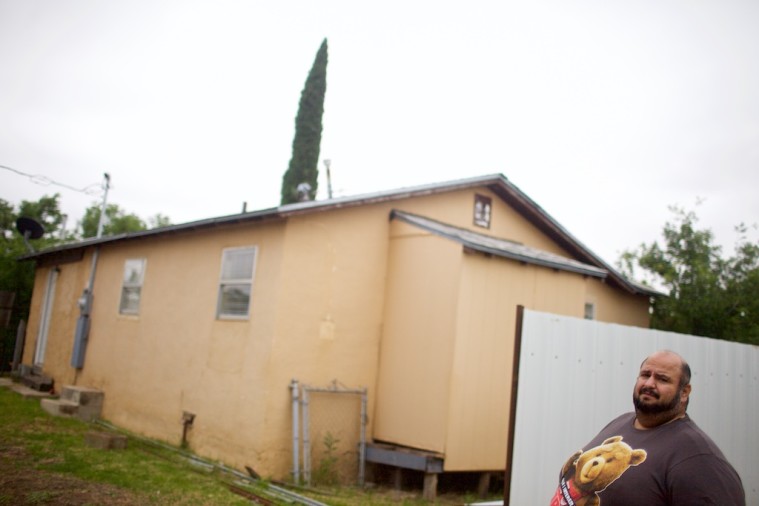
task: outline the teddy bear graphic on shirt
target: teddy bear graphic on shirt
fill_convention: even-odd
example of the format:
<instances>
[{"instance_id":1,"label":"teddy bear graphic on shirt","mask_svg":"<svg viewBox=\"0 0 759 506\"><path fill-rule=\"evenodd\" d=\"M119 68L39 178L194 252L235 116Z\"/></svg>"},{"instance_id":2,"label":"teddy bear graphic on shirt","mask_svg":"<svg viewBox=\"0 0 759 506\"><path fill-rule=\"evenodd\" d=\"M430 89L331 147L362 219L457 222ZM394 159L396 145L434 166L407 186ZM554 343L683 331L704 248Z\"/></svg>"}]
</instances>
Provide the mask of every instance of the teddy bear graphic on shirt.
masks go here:
<instances>
[{"instance_id":1,"label":"teddy bear graphic on shirt","mask_svg":"<svg viewBox=\"0 0 759 506\"><path fill-rule=\"evenodd\" d=\"M641 464L646 458L647 454L645 450L639 449L634 450L627 444L623 442L621 436L615 436L605 440L602 444L587 451L580 450L570 457L564 465L561 472L559 485L551 502L551 506L601 506L601 501L597 493L603 490L622 475L629 467Z\"/></svg>"}]
</instances>

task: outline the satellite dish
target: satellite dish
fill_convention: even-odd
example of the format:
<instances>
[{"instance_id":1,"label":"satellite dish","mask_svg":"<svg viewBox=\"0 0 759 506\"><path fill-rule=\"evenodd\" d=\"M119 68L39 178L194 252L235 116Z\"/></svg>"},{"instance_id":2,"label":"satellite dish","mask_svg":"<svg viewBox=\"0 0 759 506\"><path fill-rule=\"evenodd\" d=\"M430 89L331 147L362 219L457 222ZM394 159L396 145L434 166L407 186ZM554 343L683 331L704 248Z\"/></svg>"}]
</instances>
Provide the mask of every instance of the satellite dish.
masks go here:
<instances>
[{"instance_id":1,"label":"satellite dish","mask_svg":"<svg viewBox=\"0 0 759 506\"><path fill-rule=\"evenodd\" d=\"M21 217L17 219L16 224L17 230L23 235L28 238L35 239L41 238L44 233L44 229L42 225L34 219L26 217Z\"/></svg>"},{"instance_id":2,"label":"satellite dish","mask_svg":"<svg viewBox=\"0 0 759 506\"><path fill-rule=\"evenodd\" d=\"M42 225L34 219L26 217L19 217L16 221L16 229L22 234L25 243L30 252L34 254L34 249L28 241L28 239L38 239L42 237L44 233L44 229Z\"/></svg>"}]
</instances>

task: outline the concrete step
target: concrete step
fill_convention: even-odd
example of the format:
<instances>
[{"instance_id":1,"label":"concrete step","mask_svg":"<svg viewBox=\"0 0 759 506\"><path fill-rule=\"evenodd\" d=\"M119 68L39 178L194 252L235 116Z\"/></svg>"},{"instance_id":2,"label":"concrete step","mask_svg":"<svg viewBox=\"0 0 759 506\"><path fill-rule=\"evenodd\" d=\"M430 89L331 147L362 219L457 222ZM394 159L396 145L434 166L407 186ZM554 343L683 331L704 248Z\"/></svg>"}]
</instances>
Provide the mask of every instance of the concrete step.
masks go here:
<instances>
[{"instance_id":1,"label":"concrete step","mask_svg":"<svg viewBox=\"0 0 759 506\"><path fill-rule=\"evenodd\" d=\"M5 387L17 393L25 398L45 398L56 397L51 391L41 391L29 388L25 385L10 378L4 377L0 377L0 387Z\"/></svg>"},{"instance_id":2,"label":"concrete step","mask_svg":"<svg viewBox=\"0 0 759 506\"><path fill-rule=\"evenodd\" d=\"M96 389L79 386L64 386L58 399L41 399L41 405L42 409L51 415L76 418L86 421L92 421L100 417L102 409L104 393Z\"/></svg>"},{"instance_id":3,"label":"concrete step","mask_svg":"<svg viewBox=\"0 0 759 506\"><path fill-rule=\"evenodd\" d=\"M31 373L29 374L21 375L20 378L21 383L30 388L42 392L50 392L53 388L54 382L52 378L40 373Z\"/></svg>"},{"instance_id":4,"label":"concrete step","mask_svg":"<svg viewBox=\"0 0 759 506\"><path fill-rule=\"evenodd\" d=\"M54 398L58 396L49 391L41 391L30 388L22 384L15 384L9 387L24 398Z\"/></svg>"},{"instance_id":5,"label":"concrete step","mask_svg":"<svg viewBox=\"0 0 759 506\"><path fill-rule=\"evenodd\" d=\"M102 391L92 388L81 386L67 385L69 386L64 386L60 394L61 399L73 402L81 406L102 408L104 395Z\"/></svg>"},{"instance_id":6,"label":"concrete step","mask_svg":"<svg viewBox=\"0 0 759 506\"><path fill-rule=\"evenodd\" d=\"M78 415L79 405L70 401L53 398L41 399L41 406L44 411L54 416L73 417Z\"/></svg>"}]
</instances>

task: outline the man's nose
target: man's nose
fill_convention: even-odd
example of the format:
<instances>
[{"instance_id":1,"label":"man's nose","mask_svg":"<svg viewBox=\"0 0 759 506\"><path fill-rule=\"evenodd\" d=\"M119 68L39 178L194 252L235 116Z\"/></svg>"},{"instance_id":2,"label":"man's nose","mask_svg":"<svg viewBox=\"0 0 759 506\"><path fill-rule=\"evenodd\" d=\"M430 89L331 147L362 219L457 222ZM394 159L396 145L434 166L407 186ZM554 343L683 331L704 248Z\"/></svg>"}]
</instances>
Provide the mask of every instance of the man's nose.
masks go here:
<instances>
[{"instance_id":1,"label":"man's nose","mask_svg":"<svg viewBox=\"0 0 759 506\"><path fill-rule=\"evenodd\" d=\"M655 387L656 383L655 379L653 375L652 375L648 377L644 383L645 386Z\"/></svg>"}]
</instances>

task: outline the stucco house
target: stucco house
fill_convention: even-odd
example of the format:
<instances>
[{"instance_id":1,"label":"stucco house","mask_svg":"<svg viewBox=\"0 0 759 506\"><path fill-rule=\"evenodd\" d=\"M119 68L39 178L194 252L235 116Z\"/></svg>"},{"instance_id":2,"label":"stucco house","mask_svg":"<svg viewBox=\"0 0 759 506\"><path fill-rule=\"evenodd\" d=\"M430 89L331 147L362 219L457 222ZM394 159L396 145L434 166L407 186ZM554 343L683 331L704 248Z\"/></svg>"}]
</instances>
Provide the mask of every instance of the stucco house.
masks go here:
<instances>
[{"instance_id":1,"label":"stucco house","mask_svg":"<svg viewBox=\"0 0 759 506\"><path fill-rule=\"evenodd\" d=\"M128 234L81 241L28 255L25 259L36 262L36 279L22 362L39 368L61 385L80 385L104 391L102 418L129 431L177 444L185 437L194 452L242 470L246 465L265 476L287 480L292 474L292 379L320 386L334 381L367 389L367 438L373 444L419 452L439 463L434 472L502 472L506 459L516 307L648 328L651 290L626 279L581 243L505 177L497 174L364 195L300 203ZM74 343L80 314L79 300L86 286L92 286L88 340ZM183 433L182 418L188 412L194 416L190 434Z\"/></svg>"}]
</instances>

